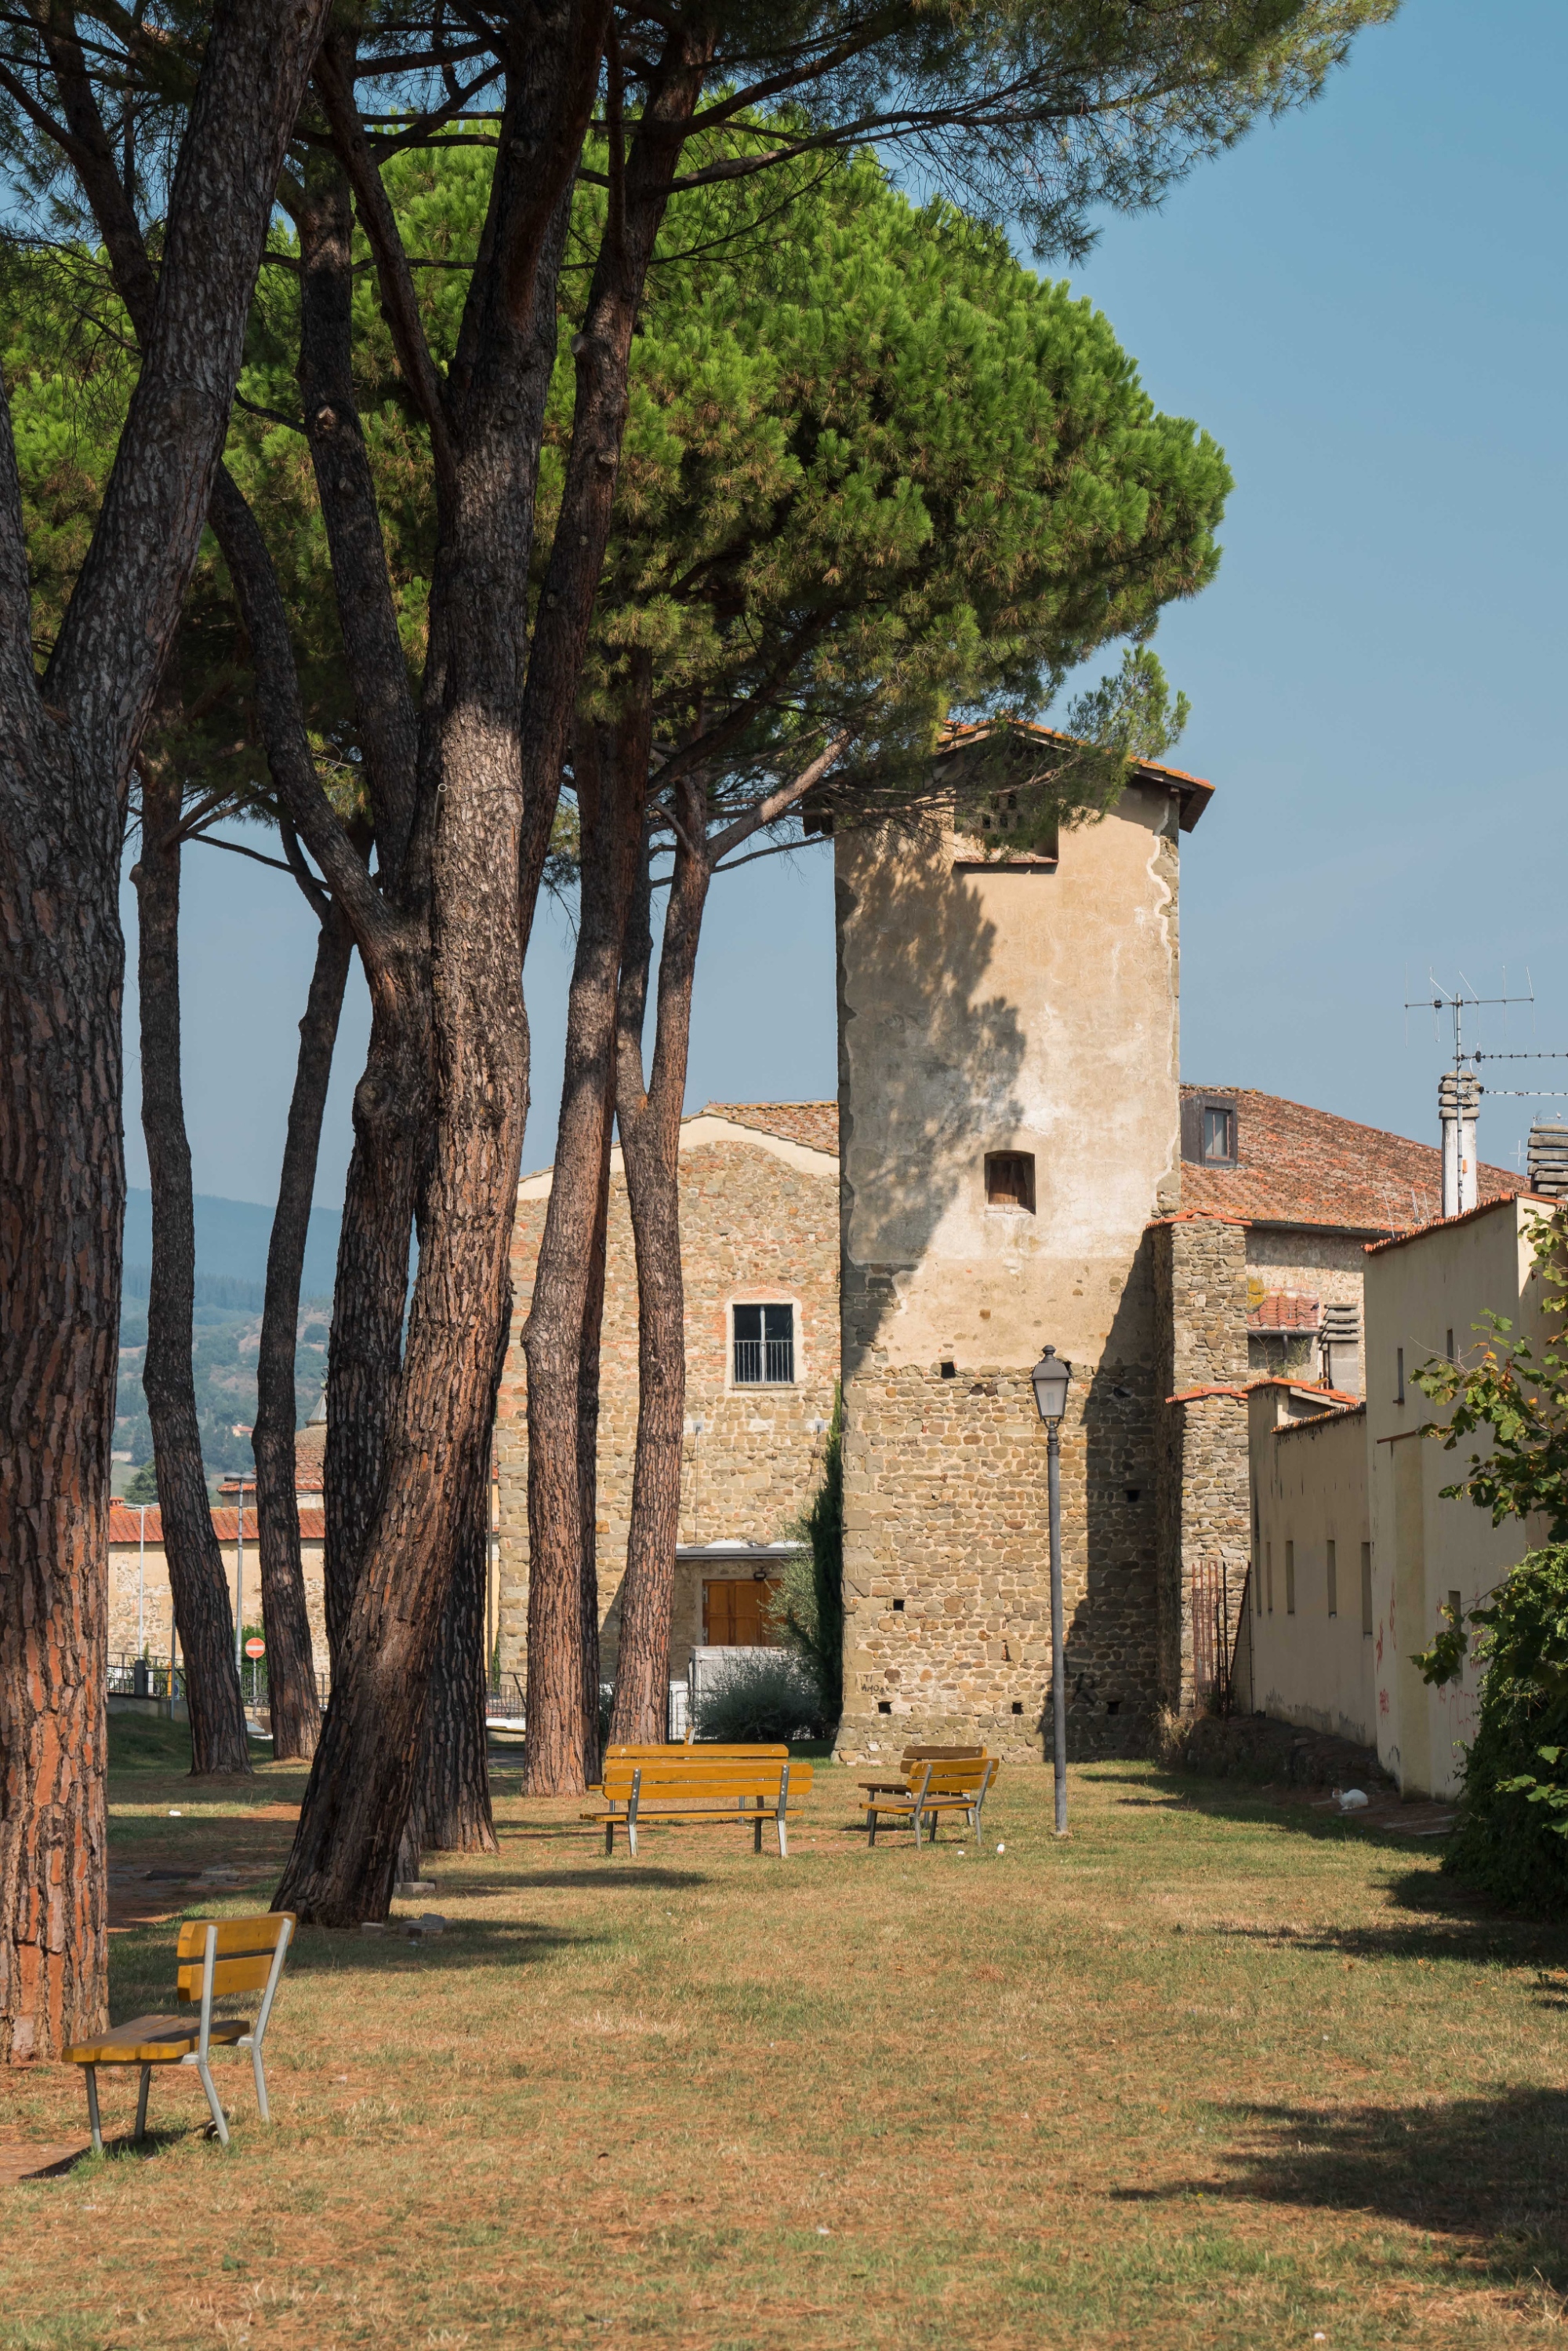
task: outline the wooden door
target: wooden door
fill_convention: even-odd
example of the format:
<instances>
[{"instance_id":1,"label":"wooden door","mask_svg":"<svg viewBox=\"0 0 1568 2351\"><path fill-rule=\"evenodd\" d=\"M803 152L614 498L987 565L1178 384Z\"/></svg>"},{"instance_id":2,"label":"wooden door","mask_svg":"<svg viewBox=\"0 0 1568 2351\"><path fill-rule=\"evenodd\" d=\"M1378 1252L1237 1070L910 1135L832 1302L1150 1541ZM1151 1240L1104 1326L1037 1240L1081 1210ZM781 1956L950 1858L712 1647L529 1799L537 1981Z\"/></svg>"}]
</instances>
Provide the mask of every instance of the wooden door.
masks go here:
<instances>
[{"instance_id":1,"label":"wooden door","mask_svg":"<svg viewBox=\"0 0 1568 2351\"><path fill-rule=\"evenodd\" d=\"M777 1646L776 1638L768 1621L768 1605L778 1588L778 1579L705 1580L703 1590L704 1646Z\"/></svg>"}]
</instances>

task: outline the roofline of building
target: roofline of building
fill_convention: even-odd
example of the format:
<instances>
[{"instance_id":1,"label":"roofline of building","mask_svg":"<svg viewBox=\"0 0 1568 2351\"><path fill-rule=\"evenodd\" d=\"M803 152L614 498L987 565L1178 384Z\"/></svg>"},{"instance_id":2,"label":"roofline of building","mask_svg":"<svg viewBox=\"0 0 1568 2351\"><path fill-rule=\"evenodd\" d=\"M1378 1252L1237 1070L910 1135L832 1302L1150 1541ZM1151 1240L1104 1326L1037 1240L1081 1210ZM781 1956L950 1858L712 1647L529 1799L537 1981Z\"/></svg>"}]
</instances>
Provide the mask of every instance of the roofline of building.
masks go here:
<instances>
[{"instance_id":1,"label":"roofline of building","mask_svg":"<svg viewBox=\"0 0 1568 2351\"><path fill-rule=\"evenodd\" d=\"M1323 1388L1275 1375L1269 1375L1243 1385L1217 1384L1176 1393L1164 1399L1167 1405L1186 1404L1217 1396L1244 1400L1261 1389L1282 1387L1294 1394L1323 1397L1330 1402L1350 1405L1363 1401L1344 1392Z\"/></svg>"},{"instance_id":2,"label":"roofline of building","mask_svg":"<svg viewBox=\"0 0 1568 2351\"><path fill-rule=\"evenodd\" d=\"M1277 1425L1272 1433L1276 1437L1320 1428L1327 1424L1365 1415L1366 1402L1363 1399L1353 1404L1298 1420L1282 1422Z\"/></svg>"},{"instance_id":3,"label":"roofline of building","mask_svg":"<svg viewBox=\"0 0 1568 2351\"><path fill-rule=\"evenodd\" d=\"M771 1129L733 1119L706 1107L684 1116L680 1124L678 1148L698 1147L704 1144L742 1139L808 1173L819 1175L838 1174L840 1155L777 1134ZM518 1186L518 1199L548 1199L553 1180L553 1165L521 1176ZM612 1148L611 1170L612 1176L623 1174L623 1155L619 1143Z\"/></svg>"},{"instance_id":4,"label":"roofline of building","mask_svg":"<svg viewBox=\"0 0 1568 2351\"><path fill-rule=\"evenodd\" d=\"M1369 1255L1407 1245L1438 1230L1467 1224L1500 1208L1523 1202L1534 1207L1555 1210L1563 1204L1553 1197L1521 1189L1481 1204L1450 1217L1439 1217L1386 1238L1366 1244L1364 1253Z\"/></svg>"},{"instance_id":5,"label":"roofline of building","mask_svg":"<svg viewBox=\"0 0 1568 2351\"><path fill-rule=\"evenodd\" d=\"M1133 762L1134 779L1172 792L1180 801L1179 825L1183 831L1192 831L1213 798L1216 788L1208 779L1152 761ZM1061 730L1006 717L998 721L982 721L967 725L949 725L944 728L936 757L949 756L970 743L983 741L998 732L1079 748L1090 747Z\"/></svg>"}]
</instances>

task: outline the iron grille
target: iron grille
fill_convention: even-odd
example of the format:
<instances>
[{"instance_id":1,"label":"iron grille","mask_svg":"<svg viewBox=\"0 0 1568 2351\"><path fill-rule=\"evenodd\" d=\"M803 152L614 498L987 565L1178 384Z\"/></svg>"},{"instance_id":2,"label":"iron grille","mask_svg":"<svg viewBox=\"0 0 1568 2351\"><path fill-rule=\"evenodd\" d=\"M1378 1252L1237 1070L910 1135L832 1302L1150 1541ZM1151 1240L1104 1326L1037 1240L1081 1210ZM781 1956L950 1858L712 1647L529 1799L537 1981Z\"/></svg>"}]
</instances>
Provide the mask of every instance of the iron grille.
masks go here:
<instances>
[{"instance_id":1,"label":"iron grille","mask_svg":"<svg viewBox=\"0 0 1568 2351\"><path fill-rule=\"evenodd\" d=\"M786 1305L737 1305L733 1309L734 1323L733 1353L735 1384L792 1384L795 1378L793 1307Z\"/></svg>"},{"instance_id":2,"label":"iron grille","mask_svg":"<svg viewBox=\"0 0 1568 2351\"><path fill-rule=\"evenodd\" d=\"M1191 1614L1194 1702L1200 1711L1215 1703L1221 1712L1228 1711L1234 1626L1231 1620L1227 1564L1223 1559L1209 1558L1194 1561L1191 1582Z\"/></svg>"}]
</instances>

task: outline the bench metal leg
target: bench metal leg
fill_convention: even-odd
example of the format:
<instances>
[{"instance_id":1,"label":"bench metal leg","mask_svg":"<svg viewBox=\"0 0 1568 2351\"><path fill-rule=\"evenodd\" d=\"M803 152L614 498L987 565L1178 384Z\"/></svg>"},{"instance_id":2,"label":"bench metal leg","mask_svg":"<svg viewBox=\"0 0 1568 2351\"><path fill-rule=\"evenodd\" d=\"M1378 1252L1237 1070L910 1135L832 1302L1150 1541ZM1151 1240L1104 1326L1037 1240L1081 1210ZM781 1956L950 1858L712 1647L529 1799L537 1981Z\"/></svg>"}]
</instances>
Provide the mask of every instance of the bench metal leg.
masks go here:
<instances>
[{"instance_id":1,"label":"bench metal leg","mask_svg":"<svg viewBox=\"0 0 1568 2351\"><path fill-rule=\"evenodd\" d=\"M217 2137L225 2149L230 2142L226 2122L207 2061L198 2057L196 2063L198 2074L207 2097Z\"/></svg>"},{"instance_id":2,"label":"bench metal leg","mask_svg":"<svg viewBox=\"0 0 1568 2351\"><path fill-rule=\"evenodd\" d=\"M612 1855L613 1849L614 1825L613 1821L607 1821L605 1826L605 1852L607 1856Z\"/></svg>"},{"instance_id":3,"label":"bench metal leg","mask_svg":"<svg viewBox=\"0 0 1568 2351\"><path fill-rule=\"evenodd\" d=\"M869 1835L869 1846L874 1847L876 1840L878 1819L877 1809L873 1806L868 1807L866 1821Z\"/></svg>"},{"instance_id":4,"label":"bench metal leg","mask_svg":"<svg viewBox=\"0 0 1568 2351\"><path fill-rule=\"evenodd\" d=\"M788 1841L787 1823L783 1814L779 1813L777 1820L779 1851L780 1858L788 1858ZM759 1850L760 1827L758 1833L758 1848Z\"/></svg>"},{"instance_id":5,"label":"bench metal leg","mask_svg":"<svg viewBox=\"0 0 1568 2351\"><path fill-rule=\"evenodd\" d=\"M141 2074L134 2137L139 2141L145 2136L146 2119L152 2069L151 2064L142 2064Z\"/></svg>"},{"instance_id":6,"label":"bench metal leg","mask_svg":"<svg viewBox=\"0 0 1568 2351\"><path fill-rule=\"evenodd\" d=\"M763 1815L761 1806L761 1799L757 1799L758 1806L754 1827L754 1852L760 1855L763 1821Z\"/></svg>"},{"instance_id":7,"label":"bench metal leg","mask_svg":"<svg viewBox=\"0 0 1568 2351\"><path fill-rule=\"evenodd\" d=\"M95 2152L101 2154L103 2149L95 2065L85 2066L86 2086L91 2143Z\"/></svg>"},{"instance_id":8,"label":"bench metal leg","mask_svg":"<svg viewBox=\"0 0 1568 2351\"><path fill-rule=\"evenodd\" d=\"M264 2123L270 2123L270 2114L262 2053L259 2044L253 2044L251 2052L254 2079L260 2118Z\"/></svg>"}]
</instances>

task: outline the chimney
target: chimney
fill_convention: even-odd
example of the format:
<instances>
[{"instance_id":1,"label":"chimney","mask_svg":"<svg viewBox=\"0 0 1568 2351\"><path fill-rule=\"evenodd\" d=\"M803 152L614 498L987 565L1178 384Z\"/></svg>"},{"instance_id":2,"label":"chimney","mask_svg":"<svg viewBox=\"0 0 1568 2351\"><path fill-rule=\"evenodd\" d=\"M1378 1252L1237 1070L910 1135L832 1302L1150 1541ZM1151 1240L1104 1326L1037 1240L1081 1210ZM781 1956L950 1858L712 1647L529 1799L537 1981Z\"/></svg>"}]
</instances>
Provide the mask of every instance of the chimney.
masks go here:
<instances>
[{"instance_id":1,"label":"chimney","mask_svg":"<svg viewBox=\"0 0 1568 2351\"><path fill-rule=\"evenodd\" d=\"M1475 1125L1480 1093L1479 1081L1472 1072L1460 1070L1446 1073L1439 1079L1439 1113L1442 1134L1442 1214L1445 1218L1466 1213L1479 1204Z\"/></svg>"},{"instance_id":2,"label":"chimney","mask_svg":"<svg viewBox=\"0 0 1568 2351\"><path fill-rule=\"evenodd\" d=\"M1534 1123L1529 1137L1527 1159L1527 1179L1531 1191L1558 1199L1568 1197L1568 1127L1557 1121Z\"/></svg>"}]
</instances>

